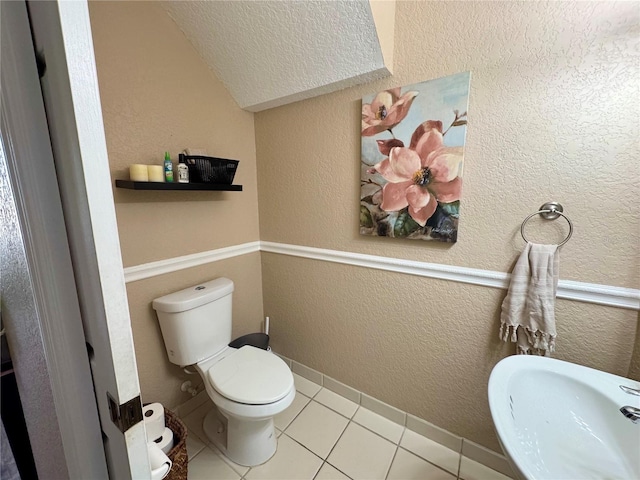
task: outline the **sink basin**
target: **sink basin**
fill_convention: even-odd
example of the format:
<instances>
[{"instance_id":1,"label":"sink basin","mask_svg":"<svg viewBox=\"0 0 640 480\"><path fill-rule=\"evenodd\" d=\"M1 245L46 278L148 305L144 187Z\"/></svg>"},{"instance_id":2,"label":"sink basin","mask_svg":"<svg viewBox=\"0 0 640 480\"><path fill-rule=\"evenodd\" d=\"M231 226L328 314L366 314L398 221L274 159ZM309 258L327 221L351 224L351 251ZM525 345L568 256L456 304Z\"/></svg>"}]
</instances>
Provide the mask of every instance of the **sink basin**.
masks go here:
<instances>
[{"instance_id":1,"label":"sink basin","mask_svg":"<svg viewBox=\"0 0 640 480\"><path fill-rule=\"evenodd\" d=\"M639 382L582 366L546 357L516 355L504 359L495 366L491 374L488 387L490 410L501 446L515 473L522 479L534 480L541 479L585 479L640 479L640 422L635 424L620 412L620 407L629 406L640 408L640 397L623 391L620 385L640 390Z\"/></svg>"}]
</instances>

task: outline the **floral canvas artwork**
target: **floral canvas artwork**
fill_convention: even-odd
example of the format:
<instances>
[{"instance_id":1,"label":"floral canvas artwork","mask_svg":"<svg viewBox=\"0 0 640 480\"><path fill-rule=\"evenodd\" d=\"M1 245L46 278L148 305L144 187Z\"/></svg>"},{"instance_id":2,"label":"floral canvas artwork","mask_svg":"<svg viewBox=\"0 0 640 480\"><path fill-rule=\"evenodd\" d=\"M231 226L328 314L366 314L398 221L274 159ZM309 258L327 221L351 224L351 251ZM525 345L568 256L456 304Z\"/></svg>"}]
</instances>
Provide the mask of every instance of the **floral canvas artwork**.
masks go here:
<instances>
[{"instance_id":1,"label":"floral canvas artwork","mask_svg":"<svg viewBox=\"0 0 640 480\"><path fill-rule=\"evenodd\" d=\"M470 77L470 72L466 72L413 85L385 90L362 99L362 128L360 216L360 234L449 242L456 242L459 222L464 150Z\"/></svg>"}]
</instances>

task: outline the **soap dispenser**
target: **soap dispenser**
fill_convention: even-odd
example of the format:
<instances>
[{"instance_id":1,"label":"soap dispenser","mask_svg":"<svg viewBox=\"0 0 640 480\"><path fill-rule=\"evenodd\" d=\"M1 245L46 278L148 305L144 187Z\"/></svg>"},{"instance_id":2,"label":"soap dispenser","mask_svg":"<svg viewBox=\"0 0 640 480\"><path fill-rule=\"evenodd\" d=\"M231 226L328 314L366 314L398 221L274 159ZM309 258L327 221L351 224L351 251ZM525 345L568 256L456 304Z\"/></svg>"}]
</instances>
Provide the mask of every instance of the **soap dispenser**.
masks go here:
<instances>
[{"instance_id":1,"label":"soap dispenser","mask_svg":"<svg viewBox=\"0 0 640 480\"><path fill-rule=\"evenodd\" d=\"M178 183L189 183L189 169L185 162L184 154L179 154L179 163L177 168L178 174Z\"/></svg>"}]
</instances>

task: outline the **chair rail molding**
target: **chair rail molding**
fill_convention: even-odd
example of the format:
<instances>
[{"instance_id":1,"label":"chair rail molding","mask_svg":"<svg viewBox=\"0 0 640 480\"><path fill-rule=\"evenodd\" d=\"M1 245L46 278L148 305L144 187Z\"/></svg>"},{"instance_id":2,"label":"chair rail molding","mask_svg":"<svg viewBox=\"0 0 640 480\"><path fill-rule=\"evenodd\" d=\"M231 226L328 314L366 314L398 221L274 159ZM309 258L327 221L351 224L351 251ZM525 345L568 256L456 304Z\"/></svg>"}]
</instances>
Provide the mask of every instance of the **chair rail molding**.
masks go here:
<instances>
[{"instance_id":1,"label":"chair rail molding","mask_svg":"<svg viewBox=\"0 0 640 480\"><path fill-rule=\"evenodd\" d=\"M125 282L132 282L163 274L259 251L268 253L292 256L425 277L471 284L493 288L508 289L510 274L502 272L388 257L312 247L264 241L251 242L125 268ZM566 280L559 280L557 298L634 310L640 310L640 290L636 289Z\"/></svg>"},{"instance_id":2,"label":"chair rail molding","mask_svg":"<svg viewBox=\"0 0 640 480\"><path fill-rule=\"evenodd\" d=\"M125 279L126 283L134 282L148 278L210 263L260 251L260 241L255 241L246 243L183 256L176 257L124 268Z\"/></svg>"}]
</instances>

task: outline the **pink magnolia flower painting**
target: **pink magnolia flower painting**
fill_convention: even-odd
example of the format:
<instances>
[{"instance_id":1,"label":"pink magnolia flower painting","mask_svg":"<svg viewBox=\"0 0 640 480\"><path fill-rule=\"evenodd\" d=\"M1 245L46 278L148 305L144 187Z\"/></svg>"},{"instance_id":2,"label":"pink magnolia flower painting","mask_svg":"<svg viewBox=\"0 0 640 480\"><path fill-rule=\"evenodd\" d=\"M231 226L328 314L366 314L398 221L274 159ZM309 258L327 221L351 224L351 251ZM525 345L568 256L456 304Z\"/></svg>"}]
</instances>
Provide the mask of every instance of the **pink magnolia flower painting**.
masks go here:
<instances>
[{"instance_id":1,"label":"pink magnolia flower painting","mask_svg":"<svg viewBox=\"0 0 640 480\"><path fill-rule=\"evenodd\" d=\"M401 88L388 89L362 99L362 130L360 225L360 233L367 235L452 242L457 242L462 186L462 178L470 73L466 72Z\"/></svg>"}]
</instances>

